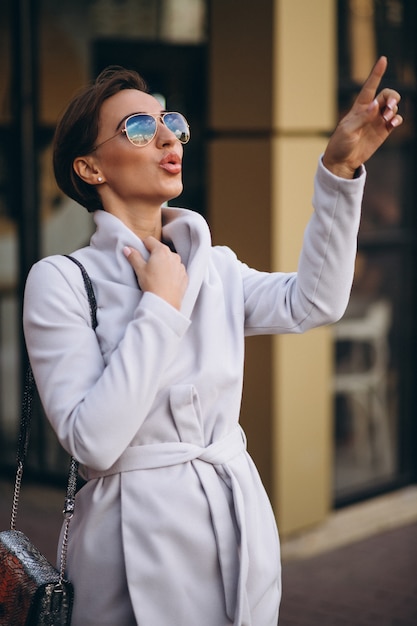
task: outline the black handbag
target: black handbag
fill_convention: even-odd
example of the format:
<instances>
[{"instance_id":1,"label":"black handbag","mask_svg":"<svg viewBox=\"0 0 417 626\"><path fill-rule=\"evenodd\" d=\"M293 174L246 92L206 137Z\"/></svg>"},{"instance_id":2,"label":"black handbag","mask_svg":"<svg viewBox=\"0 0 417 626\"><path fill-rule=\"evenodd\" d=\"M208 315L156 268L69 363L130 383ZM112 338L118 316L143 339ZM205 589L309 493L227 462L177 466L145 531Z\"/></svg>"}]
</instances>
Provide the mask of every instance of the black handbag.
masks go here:
<instances>
[{"instance_id":1,"label":"black handbag","mask_svg":"<svg viewBox=\"0 0 417 626\"><path fill-rule=\"evenodd\" d=\"M70 626L74 593L73 584L65 578L67 555L69 525L74 512L78 470L78 462L71 456L64 510L64 527L60 558L60 566L59 571L44 557L23 532L16 530L16 521L23 471L29 442L30 426L35 385L32 371L29 365L27 373L22 405L22 411L17 456L17 468L13 498L10 530L0 532L0 626ZM89 301L92 327L95 331L97 324L97 307L91 280L81 263L71 256L67 257L80 267Z\"/></svg>"}]
</instances>

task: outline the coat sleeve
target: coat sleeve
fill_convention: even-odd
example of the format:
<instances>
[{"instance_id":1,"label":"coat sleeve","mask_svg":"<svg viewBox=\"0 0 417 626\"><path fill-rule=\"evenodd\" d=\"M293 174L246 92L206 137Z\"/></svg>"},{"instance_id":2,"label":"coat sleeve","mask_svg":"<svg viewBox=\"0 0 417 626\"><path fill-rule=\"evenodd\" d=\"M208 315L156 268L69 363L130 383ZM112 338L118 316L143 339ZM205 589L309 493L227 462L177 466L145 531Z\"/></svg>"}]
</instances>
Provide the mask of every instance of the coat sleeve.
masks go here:
<instances>
[{"instance_id":1,"label":"coat sleeve","mask_svg":"<svg viewBox=\"0 0 417 626\"><path fill-rule=\"evenodd\" d=\"M26 343L37 386L44 409L63 447L81 463L96 470L108 469L127 447L143 422L155 398L165 363L173 358L190 321L161 299L150 293L144 293L132 319L127 325L122 339L105 365L95 331L91 327L88 301L79 269L71 264L64 272L57 262L44 259L33 266L28 276L25 289L23 321Z\"/></svg>"},{"instance_id":2,"label":"coat sleeve","mask_svg":"<svg viewBox=\"0 0 417 626\"><path fill-rule=\"evenodd\" d=\"M353 180L340 179L329 172L320 161L315 181L313 204L314 211L305 231L297 272L291 273L268 273L258 272L242 264L242 273L245 307L245 335L287 333L300 333L315 327L335 322L342 316L348 303L353 279L363 192L366 177L364 167L358 178Z\"/></svg>"}]
</instances>

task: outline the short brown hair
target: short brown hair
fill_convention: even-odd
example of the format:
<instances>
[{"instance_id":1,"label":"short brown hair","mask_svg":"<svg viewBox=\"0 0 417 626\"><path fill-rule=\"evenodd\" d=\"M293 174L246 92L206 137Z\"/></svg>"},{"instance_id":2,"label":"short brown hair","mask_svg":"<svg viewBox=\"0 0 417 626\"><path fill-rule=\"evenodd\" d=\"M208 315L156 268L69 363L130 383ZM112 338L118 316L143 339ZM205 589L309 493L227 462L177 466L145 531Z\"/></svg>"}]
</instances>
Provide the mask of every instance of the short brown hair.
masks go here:
<instances>
[{"instance_id":1,"label":"short brown hair","mask_svg":"<svg viewBox=\"0 0 417 626\"><path fill-rule=\"evenodd\" d=\"M83 206L90 212L103 208L96 187L85 182L74 172L73 163L75 158L86 155L92 152L97 138L100 109L104 101L113 95L125 89L136 89L147 93L147 86L143 78L135 71L126 69L120 66L109 66L98 75L94 82L86 87L72 99L63 114L56 128L53 149L53 164L56 181L60 189L67 195Z\"/></svg>"}]
</instances>

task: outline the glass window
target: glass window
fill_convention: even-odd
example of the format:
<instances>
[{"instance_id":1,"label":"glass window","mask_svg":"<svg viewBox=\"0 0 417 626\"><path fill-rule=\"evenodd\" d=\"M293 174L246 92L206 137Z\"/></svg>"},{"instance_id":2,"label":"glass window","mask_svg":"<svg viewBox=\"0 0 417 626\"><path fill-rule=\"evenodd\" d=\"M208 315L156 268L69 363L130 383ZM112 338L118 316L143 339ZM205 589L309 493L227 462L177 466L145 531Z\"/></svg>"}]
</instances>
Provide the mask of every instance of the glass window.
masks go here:
<instances>
[{"instance_id":1,"label":"glass window","mask_svg":"<svg viewBox=\"0 0 417 626\"><path fill-rule=\"evenodd\" d=\"M19 326L19 307L16 294L17 274L17 226L11 208L12 187L11 182L11 156L13 148L12 144L11 117L11 8L10 2L2 2L0 9L0 64L2 69L0 73L0 456L6 459L5 441L16 441L17 427L19 416L19 390L17 382L19 379L18 346ZM14 452L7 458L14 459Z\"/></svg>"},{"instance_id":2,"label":"glass window","mask_svg":"<svg viewBox=\"0 0 417 626\"><path fill-rule=\"evenodd\" d=\"M59 116L71 97L106 65L115 64L124 65L143 74L152 92L163 93L169 108L182 111L190 121L193 139L187 146L185 158L189 160L184 177L184 193L179 200L182 205L204 212L204 182L203 178L205 87L206 0L111 0L41 0L37 3L26 0L20 6L19 19L12 0L0 3L0 58L2 70L0 74L0 463L4 465L14 461L20 406L19 374L21 346L21 296L19 283L25 242L36 239L39 256L67 253L87 244L93 229L92 217L86 210L67 198L56 186L51 163L53 133ZM16 139L15 130L23 104L19 102L12 79L19 57L29 60L36 59L33 69L34 88L30 104L34 111L33 130L36 167L36 198L31 216L32 222L22 218L20 209L13 200L13 190L18 185L24 188L27 172L11 166L11 155L19 161L23 148ZM49 476L66 470L67 459L63 455L39 410L32 433L31 462L33 467ZM30 38L20 37L22 16L26 18L25 7L38 12L28 19L36 45L31 49ZM12 44L21 39L21 56L17 54Z\"/></svg>"},{"instance_id":3,"label":"glass window","mask_svg":"<svg viewBox=\"0 0 417 626\"><path fill-rule=\"evenodd\" d=\"M416 201L416 154L415 150L416 76L415 35L417 24L416 4L405 0L341 0L339 5L339 109L341 114L349 106L376 59L382 54L388 55L389 67L384 82L402 93L401 111L406 121L367 164L368 176L364 198L354 283L348 309L342 321L334 326L335 346L335 476L334 491L336 503L343 503L405 483L409 480L413 470L410 452L411 438L412 389L410 383L415 355L410 347L415 328L414 273L416 254L416 227L414 206Z\"/></svg>"}]
</instances>

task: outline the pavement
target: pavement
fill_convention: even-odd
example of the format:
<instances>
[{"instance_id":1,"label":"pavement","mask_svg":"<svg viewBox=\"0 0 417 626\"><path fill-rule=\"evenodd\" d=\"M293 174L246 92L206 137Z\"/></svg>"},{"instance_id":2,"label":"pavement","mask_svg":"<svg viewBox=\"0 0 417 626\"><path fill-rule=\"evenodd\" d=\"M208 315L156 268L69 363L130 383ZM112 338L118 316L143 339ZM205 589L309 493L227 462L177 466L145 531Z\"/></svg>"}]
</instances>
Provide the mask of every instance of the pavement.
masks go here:
<instances>
[{"instance_id":1,"label":"pavement","mask_svg":"<svg viewBox=\"0 0 417 626\"><path fill-rule=\"evenodd\" d=\"M283 562L283 596L280 614L279 626L417 626L417 522L374 535L361 541L308 558Z\"/></svg>"},{"instance_id":2,"label":"pavement","mask_svg":"<svg viewBox=\"0 0 417 626\"><path fill-rule=\"evenodd\" d=\"M417 626L417 487L412 486L398 492L332 513L324 523L315 528L286 539L282 543L283 571L283 596L278 626ZM23 484L16 527L25 532L40 550L54 563L57 543L61 525L64 490L32 484ZM9 528L13 486L6 480L0 480L0 530Z\"/></svg>"}]
</instances>

